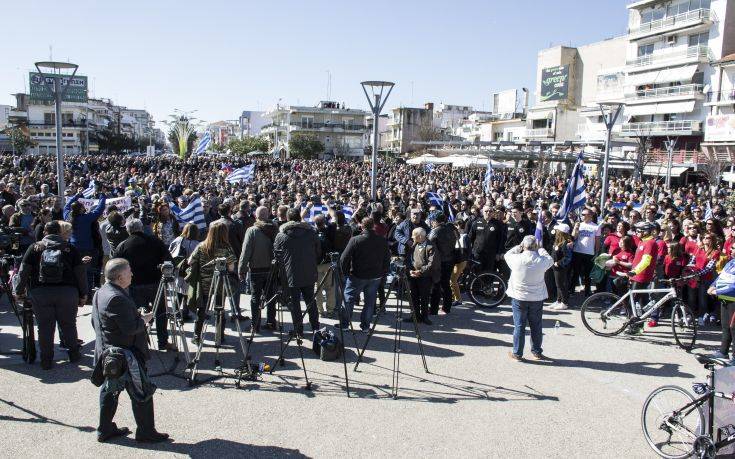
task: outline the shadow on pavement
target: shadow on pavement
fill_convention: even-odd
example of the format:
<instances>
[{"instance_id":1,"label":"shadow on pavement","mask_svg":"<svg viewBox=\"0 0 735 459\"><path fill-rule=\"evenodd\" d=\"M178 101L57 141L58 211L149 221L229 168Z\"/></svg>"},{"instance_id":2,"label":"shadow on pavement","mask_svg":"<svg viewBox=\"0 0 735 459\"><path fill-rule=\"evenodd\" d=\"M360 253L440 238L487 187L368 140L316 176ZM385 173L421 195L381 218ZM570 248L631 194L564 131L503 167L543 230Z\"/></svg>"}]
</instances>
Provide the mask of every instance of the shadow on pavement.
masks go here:
<instances>
[{"instance_id":1,"label":"shadow on pavement","mask_svg":"<svg viewBox=\"0 0 735 459\"><path fill-rule=\"evenodd\" d=\"M3 403L7 405L31 416L30 418L22 418L6 415L0 415L0 421L5 422L18 422L27 423L50 424L72 428L84 432L94 432L96 429L90 426L76 426L64 423L47 417L23 407L22 407L11 401L8 401L0 398L0 403Z\"/></svg>"},{"instance_id":2,"label":"shadow on pavement","mask_svg":"<svg viewBox=\"0 0 735 459\"><path fill-rule=\"evenodd\" d=\"M261 446L220 439L211 439L189 444L172 442L153 444L143 444L137 442L130 436L117 439L109 442L121 446L152 451L166 452L184 455L194 459L209 459L215 457L267 458L309 458L298 450L271 446Z\"/></svg>"}]
</instances>

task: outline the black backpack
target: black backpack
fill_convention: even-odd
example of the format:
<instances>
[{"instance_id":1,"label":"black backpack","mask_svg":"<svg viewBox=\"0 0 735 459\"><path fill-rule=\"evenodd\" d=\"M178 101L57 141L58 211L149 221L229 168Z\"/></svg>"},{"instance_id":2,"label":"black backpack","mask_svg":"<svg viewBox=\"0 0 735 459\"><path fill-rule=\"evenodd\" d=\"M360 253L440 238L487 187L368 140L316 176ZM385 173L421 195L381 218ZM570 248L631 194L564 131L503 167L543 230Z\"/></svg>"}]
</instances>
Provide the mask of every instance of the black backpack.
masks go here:
<instances>
[{"instance_id":1,"label":"black backpack","mask_svg":"<svg viewBox=\"0 0 735 459\"><path fill-rule=\"evenodd\" d=\"M55 244L51 245L44 245L40 255L39 270L39 284L59 284L63 282L65 269L65 253L70 249L64 244Z\"/></svg>"},{"instance_id":2,"label":"black backpack","mask_svg":"<svg viewBox=\"0 0 735 459\"><path fill-rule=\"evenodd\" d=\"M341 342L334 330L330 327L323 327L323 328L315 332L313 338L313 351L324 361L333 361L338 359L341 355Z\"/></svg>"}]
</instances>

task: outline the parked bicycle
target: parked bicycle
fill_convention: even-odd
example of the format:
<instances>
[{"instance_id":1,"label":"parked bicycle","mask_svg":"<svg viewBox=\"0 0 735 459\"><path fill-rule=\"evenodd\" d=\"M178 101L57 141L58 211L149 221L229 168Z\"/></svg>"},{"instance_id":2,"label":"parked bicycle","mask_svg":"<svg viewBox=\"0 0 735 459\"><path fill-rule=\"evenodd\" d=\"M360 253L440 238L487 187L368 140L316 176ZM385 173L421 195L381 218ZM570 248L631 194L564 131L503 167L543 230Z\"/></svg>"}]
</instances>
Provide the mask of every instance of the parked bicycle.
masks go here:
<instances>
[{"instance_id":1,"label":"parked bicycle","mask_svg":"<svg viewBox=\"0 0 735 459\"><path fill-rule=\"evenodd\" d=\"M730 366L726 360L697 355L697 360L709 371L707 383L693 383L693 390L700 398L696 398L683 388L671 385L663 386L655 390L649 395L644 404L641 419L643 432L647 442L659 456L669 459L681 459L691 457L703 459L714 459L721 449L735 442L735 426L731 425L719 427L716 432L714 427L715 399L720 398L735 402L735 393L727 394L715 391L715 368Z\"/></svg>"},{"instance_id":2,"label":"parked bicycle","mask_svg":"<svg viewBox=\"0 0 735 459\"><path fill-rule=\"evenodd\" d=\"M506 282L498 275L489 271L481 271L481 263L475 260L469 260L467 266L458 281L462 290L467 291L470 297L477 307L486 308L494 308L503 302L506 296Z\"/></svg>"},{"instance_id":3,"label":"parked bicycle","mask_svg":"<svg viewBox=\"0 0 735 459\"><path fill-rule=\"evenodd\" d=\"M641 326L643 322L657 311L662 311L669 303L672 307L671 318L671 326L676 343L684 350L690 351L695 345L697 333L697 323L696 318L689 306L677 296L676 283L687 280L693 276L677 279L666 279L659 282L669 284L669 288L658 288L631 290L621 297L615 294L607 292L596 293L585 300L581 307L582 320L586 328L596 335L608 337L618 335L628 327ZM658 294L666 294L658 300L651 300L647 305L641 305L634 300L642 295Z\"/></svg>"}]
</instances>

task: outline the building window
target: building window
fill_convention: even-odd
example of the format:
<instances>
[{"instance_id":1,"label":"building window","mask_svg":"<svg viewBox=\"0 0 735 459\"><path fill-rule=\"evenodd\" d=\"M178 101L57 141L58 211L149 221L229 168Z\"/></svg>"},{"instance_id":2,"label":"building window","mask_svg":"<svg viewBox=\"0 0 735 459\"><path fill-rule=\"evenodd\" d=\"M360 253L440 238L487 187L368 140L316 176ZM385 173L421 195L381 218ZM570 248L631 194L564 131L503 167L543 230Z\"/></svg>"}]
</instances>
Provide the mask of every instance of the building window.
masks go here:
<instances>
[{"instance_id":1,"label":"building window","mask_svg":"<svg viewBox=\"0 0 735 459\"><path fill-rule=\"evenodd\" d=\"M313 117L303 116L301 118L301 127L304 128L313 128Z\"/></svg>"},{"instance_id":2,"label":"building window","mask_svg":"<svg viewBox=\"0 0 735 459\"><path fill-rule=\"evenodd\" d=\"M53 113L44 113L44 124L55 124L55 114Z\"/></svg>"},{"instance_id":3,"label":"building window","mask_svg":"<svg viewBox=\"0 0 735 459\"><path fill-rule=\"evenodd\" d=\"M654 44L649 44L645 45L640 45L638 48L638 57L649 55L653 54L654 48Z\"/></svg>"},{"instance_id":4,"label":"building window","mask_svg":"<svg viewBox=\"0 0 735 459\"><path fill-rule=\"evenodd\" d=\"M700 46L706 46L708 42L709 38L709 32L703 32L703 33L691 35L689 37L688 43L689 47Z\"/></svg>"},{"instance_id":5,"label":"building window","mask_svg":"<svg viewBox=\"0 0 735 459\"><path fill-rule=\"evenodd\" d=\"M663 19L666 14L666 9L662 8L654 9L645 11L641 13L641 24L646 24L654 21Z\"/></svg>"}]
</instances>

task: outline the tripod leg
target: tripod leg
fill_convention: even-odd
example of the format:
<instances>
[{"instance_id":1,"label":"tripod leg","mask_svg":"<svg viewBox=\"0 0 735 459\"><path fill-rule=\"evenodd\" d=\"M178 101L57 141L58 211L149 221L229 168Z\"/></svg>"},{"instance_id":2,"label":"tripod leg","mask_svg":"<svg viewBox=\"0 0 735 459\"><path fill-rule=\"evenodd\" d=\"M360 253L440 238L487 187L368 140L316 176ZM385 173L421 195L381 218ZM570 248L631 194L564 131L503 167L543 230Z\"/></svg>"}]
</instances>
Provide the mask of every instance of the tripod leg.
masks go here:
<instances>
[{"instance_id":1,"label":"tripod leg","mask_svg":"<svg viewBox=\"0 0 735 459\"><path fill-rule=\"evenodd\" d=\"M243 337L241 326L239 320L235 320L235 324L241 349L243 353L243 365L249 378L252 378L252 372L249 364L249 356L250 340L246 344ZM230 280L225 273L223 281L223 288L224 298L227 298L230 304L231 312L233 316L237 316L237 312L234 293ZM251 341L253 338L251 332Z\"/></svg>"},{"instance_id":2,"label":"tripod leg","mask_svg":"<svg viewBox=\"0 0 735 459\"><path fill-rule=\"evenodd\" d=\"M282 345L281 350L277 358L276 363L280 363L281 367L282 366L284 365L284 361L283 356L286 350L292 339L296 336L295 333L290 333L288 339L285 344L286 345ZM276 365L273 365L270 370L269 374L273 374Z\"/></svg>"},{"instance_id":3,"label":"tripod leg","mask_svg":"<svg viewBox=\"0 0 735 459\"><path fill-rule=\"evenodd\" d=\"M298 350L302 364L302 368L304 373L306 383L305 387L307 390L311 390L311 383L308 379L308 375L306 369L305 363L302 346L302 339L297 335L296 339L297 345Z\"/></svg>"},{"instance_id":4,"label":"tripod leg","mask_svg":"<svg viewBox=\"0 0 735 459\"><path fill-rule=\"evenodd\" d=\"M395 284L391 284L391 285L386 293L384 301L381 303L382 307L375 316L372 323L369 331L363 346L359 352L356 363L352 371L357 371L359 365L362 361L362 358L365 352L369 342L373 335L377 324L382 315L386 311L385 306L386 306L391 292L395 292L394 293L398 299L398 293L394 289Z\"/></svg>"},{"instance_id":5,"label":"tripod leg","mask_svg":"<svg viewBox=\"0 0 735 459\"><path fill-rule=\"evenodd\" d=\"M164 291L165 281L163 278L159 284L152 309L153 316L153 320L147 325L147 332L149 336L150 336L156 318L160 307L160 303L164 300ZM156 332L158 334L161 332L157 329ZM150 337L149 341L150 343Z\"/></svg>"},{"instance_id":6,"label":"tripod leg","mask_svg":"<svg viewBox=\"0 0 735 459\"><path fill-rule=\"evenodd\" d=\"M394 334L394 351L393 360L392 383L392 395L393 399L397 399L398 393L398 383L400 368L401 339L402 337L402 323L403 299L399 298L397 303L396 318L396 324Z\"/></svg>"},{"instance_id":7,"label":"tripod leg","mask_svg":"<svg viewBox=\"0 0 735 459\"><path fill-rule=\"evenodd\" d=\"M412 313L414 328L417 340L419 351L422 359L422 363L426 373L430 373L428 369L426 358L423 347L423 344L418 324L418 321L415 308L412 307ZM409 305L413 305L413 299L409 288L407 291L409 301Z\"/></svg>"}]
</instances>

